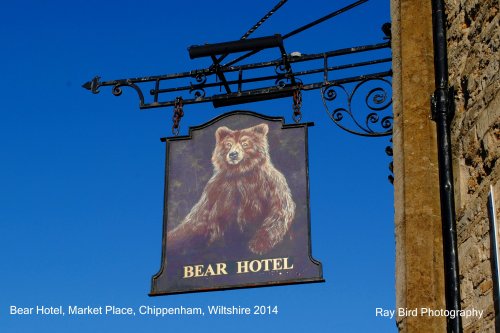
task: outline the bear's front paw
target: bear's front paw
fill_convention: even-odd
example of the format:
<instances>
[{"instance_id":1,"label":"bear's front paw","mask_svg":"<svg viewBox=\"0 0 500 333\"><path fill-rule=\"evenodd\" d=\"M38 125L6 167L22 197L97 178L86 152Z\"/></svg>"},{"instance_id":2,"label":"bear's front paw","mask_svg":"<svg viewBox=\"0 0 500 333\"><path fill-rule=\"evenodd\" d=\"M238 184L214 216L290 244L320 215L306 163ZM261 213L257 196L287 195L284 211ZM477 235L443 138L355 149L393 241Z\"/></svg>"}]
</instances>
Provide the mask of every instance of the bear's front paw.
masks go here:
<instances>
[{"instance_id":1,"label":"bear's front paw","mask_svg":"<svg viewBox=\"0 0 500 333\"><path fill-rule=\"evenodd\" d=\"M269 251L272 247L271 240L269 235L266 231L262 230L261 230L257 232L257 233L252 239L249 243L249 250L256 254L261 255Z\"/></svg>"}]
</instances>

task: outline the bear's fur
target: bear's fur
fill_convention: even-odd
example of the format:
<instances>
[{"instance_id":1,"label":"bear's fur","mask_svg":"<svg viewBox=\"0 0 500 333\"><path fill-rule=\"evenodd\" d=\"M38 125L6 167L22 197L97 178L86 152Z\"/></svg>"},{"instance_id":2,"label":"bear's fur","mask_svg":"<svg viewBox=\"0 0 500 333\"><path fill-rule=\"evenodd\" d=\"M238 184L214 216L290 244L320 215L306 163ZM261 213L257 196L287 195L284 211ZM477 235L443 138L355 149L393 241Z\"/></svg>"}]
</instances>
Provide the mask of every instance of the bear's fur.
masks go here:
<instances>
[{"instance_id":1,"label":"bear's fur","mask_svg":"<svg viewBox=\"0 0 500 333\"><path fill-rule=\"evenodd\" d=\"M214 173L204 189L201 197L181 223L167 234L167 247L172 251L180 251L184 248L192 246L209 246L226 238L243 240L244 244L238 246L244 246L253 253L261 255L269 251L282 241L289 229L295 215L295 206L290 189L283 174L274 167L270 159L267 136L269 129L267 124L263 123L256 126L240 130L232 130L224 126L218 128L215 133L216 143L212 158Z\"/></svg>"}]
</instances>

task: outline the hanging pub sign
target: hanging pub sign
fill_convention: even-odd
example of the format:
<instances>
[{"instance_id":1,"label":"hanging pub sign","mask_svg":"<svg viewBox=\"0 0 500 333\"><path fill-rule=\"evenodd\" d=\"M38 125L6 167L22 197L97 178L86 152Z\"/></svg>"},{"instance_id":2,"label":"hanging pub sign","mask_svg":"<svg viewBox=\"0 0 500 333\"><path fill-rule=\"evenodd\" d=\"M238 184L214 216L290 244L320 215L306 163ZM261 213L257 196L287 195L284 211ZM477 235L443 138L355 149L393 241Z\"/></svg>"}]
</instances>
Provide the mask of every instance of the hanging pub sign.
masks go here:
<instances>
[{"instance_id":1,"label":"hanging pub sign","mask_svg":"<svg viewBox=\"0 0 500 333\"><path fill-rule=\"evenodd\" d=\"M166 174L161 269L152 279L151 296L178 293L323 281L321 263L311 257L308 170L307 131L311 123L285 125L283 118L273 118L246 111L235 111L221 116L201 126L189 128L189 136L166 138Z\"/></svg>"}]
</instances>

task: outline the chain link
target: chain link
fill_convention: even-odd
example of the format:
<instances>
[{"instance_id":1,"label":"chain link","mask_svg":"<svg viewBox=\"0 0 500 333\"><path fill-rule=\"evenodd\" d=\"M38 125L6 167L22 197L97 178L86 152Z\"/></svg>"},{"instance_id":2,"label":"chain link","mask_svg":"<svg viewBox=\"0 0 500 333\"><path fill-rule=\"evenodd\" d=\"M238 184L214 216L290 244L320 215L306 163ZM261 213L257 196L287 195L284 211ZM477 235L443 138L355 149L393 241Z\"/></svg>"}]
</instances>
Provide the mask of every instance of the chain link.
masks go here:
<instances>
[{"instance_id":1,"label":"chain link","mask_svg":"<svg viewBox=\"0 0 500 333\"><path fill-rule=\"evenodd\" d=\"M296 90L294 90L293 95L293 104L292 109L293 107L293 113L292 117L295 123L299 123L301 121L302 117L301 109L302 105L302 83L299 83Z\"/></svg>"},{"instance_id":2,"label":"chain link","mask_svg":"<svg viewBox=\"0 0 500 333\"><path fill-rule=\"evenodd\" d=\"M174 136L178 136L180 130L179 126L181 119L184 115L183 108L183 98L178 96L175 100L174 105L174 111L172 120L173 120L172 132Z\"/></svg>"}]
</instances>

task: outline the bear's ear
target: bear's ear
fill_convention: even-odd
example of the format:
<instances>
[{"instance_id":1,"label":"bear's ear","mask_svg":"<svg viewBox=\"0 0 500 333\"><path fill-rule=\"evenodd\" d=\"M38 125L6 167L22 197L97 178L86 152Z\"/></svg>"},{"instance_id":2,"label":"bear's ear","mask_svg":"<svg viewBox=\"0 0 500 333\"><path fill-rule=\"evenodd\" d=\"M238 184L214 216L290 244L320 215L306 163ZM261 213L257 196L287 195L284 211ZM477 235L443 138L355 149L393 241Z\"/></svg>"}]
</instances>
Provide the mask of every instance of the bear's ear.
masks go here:
<instances>
[{"instance_id":1,"label":"bear's ear","mask_svg":"<svg viewBox=\"0 0 500 333\"><path fill-rule=\"evenodd\" d=\"M267 124L264 123L257 125L249 129L252 130L254 132L263 136L266 136L269 130L269 128Z\"/></svg>"},{"instance_id":2,"label":"bear's ear","mask_svg":"<svg viewBox=\"0 0 500 333\"><path fill-rule=\"evenodd\" d=\"M228 135L234 132L228 128L229 127L223 126L217 129L215 133L216 138L216 142L220 142L221 141Z\"/></svg>"}]
</instances>

